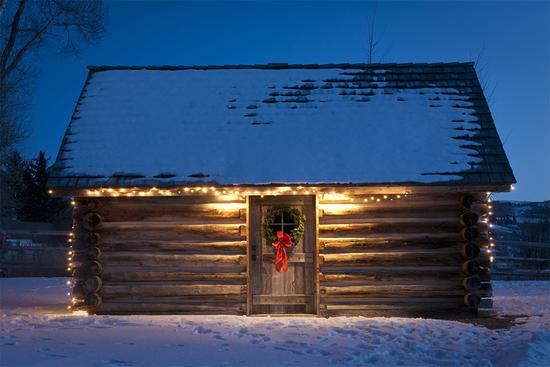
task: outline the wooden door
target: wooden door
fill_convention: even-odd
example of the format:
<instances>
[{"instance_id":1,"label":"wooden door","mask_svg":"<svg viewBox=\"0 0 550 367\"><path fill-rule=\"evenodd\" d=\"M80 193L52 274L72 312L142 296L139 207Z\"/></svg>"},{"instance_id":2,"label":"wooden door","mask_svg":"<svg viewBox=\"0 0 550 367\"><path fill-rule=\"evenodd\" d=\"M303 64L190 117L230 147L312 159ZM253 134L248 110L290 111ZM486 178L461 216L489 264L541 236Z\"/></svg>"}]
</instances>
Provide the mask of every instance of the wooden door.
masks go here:
<instances>
[{"instance_id":1,"label":"wooden door","mask_svg":"<svg viewBox=\"0 0 550 367\"><path fill-rule=\"evenodd\" d=\"M315 313L317 300L315 283L316 271L316 212L314 196L296 196L267 196L263 197L251 196L249 202L249 224L250 286L251 292L249 312L253 314L292 314ZM276 249L261 235L261 224L263 216L267 210L276 205L286 205L290 207L299 209L305 216L305 229L303 238L288 251L288 272L277 272L275 268L275 259Z\"/></svg>"}]
</instances>

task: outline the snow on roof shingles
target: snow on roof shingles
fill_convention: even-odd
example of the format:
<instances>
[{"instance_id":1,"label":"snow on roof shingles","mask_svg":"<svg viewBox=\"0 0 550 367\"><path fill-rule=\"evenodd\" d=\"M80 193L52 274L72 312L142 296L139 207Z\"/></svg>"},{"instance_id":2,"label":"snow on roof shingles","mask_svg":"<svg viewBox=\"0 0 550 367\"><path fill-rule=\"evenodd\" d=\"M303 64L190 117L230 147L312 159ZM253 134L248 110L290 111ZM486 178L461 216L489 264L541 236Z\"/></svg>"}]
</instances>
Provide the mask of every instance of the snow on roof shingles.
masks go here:
<instances>
[{"instance_id":1,"label":"snow on roof shingles","mask_svg":"<svg viewBox=\"0 0 550 367\"><path fill-rule=\"evenodd\" d=\"M50 186L69 186L166 185L208 181L219 184L322 183L374 184L379 183L448 183L503 184L515 182L473 67L472 63L442 63L438 64L379 64L297 65L275 64L247 66L149 67L92 67L51 173Z\"/></svg>"}]
</instances>

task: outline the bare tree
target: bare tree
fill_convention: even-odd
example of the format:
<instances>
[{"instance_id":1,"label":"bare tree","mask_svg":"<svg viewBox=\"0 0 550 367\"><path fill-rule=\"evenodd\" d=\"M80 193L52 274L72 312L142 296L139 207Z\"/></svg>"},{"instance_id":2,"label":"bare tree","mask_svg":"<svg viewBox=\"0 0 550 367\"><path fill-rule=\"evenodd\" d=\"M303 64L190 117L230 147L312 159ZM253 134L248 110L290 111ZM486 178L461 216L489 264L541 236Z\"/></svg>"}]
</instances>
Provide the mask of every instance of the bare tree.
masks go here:
<instances>
[{"instance_id":1,"label":"bare tree","mask_svg":"<svg viewBox=\"0 0 550 367\"><path fill-rule=\"evenodd\" d=\"M377 31L376 19L377 17L377 8L375 7L367 18L367 60L368 64L372 64L374 62L381 62L386 55L388 51L387 49L383 54L379 47L383 37L383 32L379 34Z\"/></svg>"},{"instance_id":2,"label":"bare tree","mask_svg":"<svg viewBox=\"0 0 550 367\"><path fill-rule=\"evenodd\" d=\"M379 43L379 40L375 38L376 7L367 20L368 33L367 46L367 50L368 64L372 64L372 61L377 47Z\"/></svg>"},{"instance_id":3,"label":"bare tree","mask_svg":"<svg viewBox=\"0 0 550 367\"><path fill-rule=\"evenodd\" d=\"M36 74L37 70L32 61L37 52L46 46L57 47L60 52L78 55L81 49L87 45L96 43L100 40L104 32L106 13L106 8L101 0L88 0L84 1L72 0L0 0L0 163L2 158L11 148L25 137L24 121L26 120L25 112L28 102L29 88Z\"/></svg>"}]
</instances>

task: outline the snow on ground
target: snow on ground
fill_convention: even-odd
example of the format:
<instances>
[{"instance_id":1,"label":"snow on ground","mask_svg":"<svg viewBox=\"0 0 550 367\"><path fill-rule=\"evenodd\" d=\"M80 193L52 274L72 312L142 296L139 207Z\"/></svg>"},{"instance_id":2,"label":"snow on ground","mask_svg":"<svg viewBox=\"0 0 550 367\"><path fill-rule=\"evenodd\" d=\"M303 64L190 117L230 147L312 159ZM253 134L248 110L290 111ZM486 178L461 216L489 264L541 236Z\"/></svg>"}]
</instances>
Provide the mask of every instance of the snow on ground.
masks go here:
<instances>
[{"instance_id":1,"label":"snow on ground","mask_svg":"<svg viewBox=\"0 0 550 367\"><path fill-rule=\"evenodd\" d=\"M14 278L0 280L0 366L156 366L362 366L366 365L389 366L550 366L550 281L522 282L494 282L495 308L499 315L519 315L517 321L522 321L508 329L490 329L470 323L429 319L338 317L328 319L308 317L170 316L74 316L65 310L67 287L63 278Z\"/></svg>"}]
</instances>

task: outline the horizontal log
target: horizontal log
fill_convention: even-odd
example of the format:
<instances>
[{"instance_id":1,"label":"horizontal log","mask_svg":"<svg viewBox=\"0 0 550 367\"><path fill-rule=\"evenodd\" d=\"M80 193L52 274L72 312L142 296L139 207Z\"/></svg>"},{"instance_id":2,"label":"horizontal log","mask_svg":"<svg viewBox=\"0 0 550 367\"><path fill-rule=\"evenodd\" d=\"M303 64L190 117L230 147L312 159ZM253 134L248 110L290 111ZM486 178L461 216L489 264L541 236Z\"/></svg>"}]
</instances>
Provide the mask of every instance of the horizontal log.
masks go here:
<instances>
[{"instance_id":1,"label":"horizontal log","mask_svg":"<svg viewBox=\"0 0 550 367\"><path fill-rule=\"evenodd\" d=\"M477 275L480 271L480 266L478 261L474 260L467 260L469 261L465 261L462 265L462 270L465 275L469 276L473 275Z\"/></svg>"},{"instance_id":2,"label":"horizontal log","mask_svg":"<svg viewBox=\"0 0 550 367\"><path fill-rule=\"evenodd\" d=\"M101 265L112 267L116 265L123 266L174 266L189 267L193 266L197 267L208 266L212 267L219 266L241 266L246 265L246 255L223 255L203 254L199 255L193 254L154 254L135 252L112 252L110 253L104 253L101 259Z\"/></svg>"},{"instance_id":3,"label":"horizontal log","mask_svg":"<svg viewBox=\"0 0 550 367\"><path fill-rule=\"evenodd\" d=\"M76 204L77 204L75 209L79 212L85 213L90 212L98 212L104 205L105 201L101 199L85 198L80 198L76 200Z\"/></svg>"},{"instance_id":4,"label":"horizontal log","mask_svg":"<svg viewBox=\"0 0 550 367\"><path fill-rule=\"evenodd\" d=\"M72 296L73 298L82 299L85 297L87 292L82 284L77 283L77 284L74 285L72 289Z\"/></svg>"},{"instance_id":5,"label":"horizontal log","mask_svg":"<svg viewBox=\"0 0 550 367\"><path fill-rule=\"evenodd\" d=\"M451 217L458 218L462 210L454 203L445 202L438 205L428 202L420 202L413 205L405 203L401 203L398 205L391 203L389 205L371 204L320 204L319 207L321 211L321 218L328 220L339 218L352 220L360 218L410 218L417 217L434 218L440 215L446 217Z\"/></svg>"},{"instance_id":6,"label":"horizontal log","mask_svg":"<svg viewBox=\"0 0 550 367\"><path fill-rule=\"evenodd\" d=\"M218 285L204 284L196 285L180 284L173 282L134 283L113 283L105 282L100 292L101 296L106 299L108 298L141 297L181 297L188 296L241 295L246 294L246 286L240 285ZM203 298L208 300L208 297Z\"/></svg>"},{"instance_id":7,"label":"horizontal log","mask_svg":"<svg viewBox=\"0 0 550 367\"><path fill-rule=\"evenodd\" d=\"M462 279L464 276L460 266L403 266L399 263L394 266L384 266L380 267L372 266L329 267L327 267L322 269L322 274L337 274L360 275L385 274L404 276L419 276L424 275L431 278L434 276L455 276L459 275Z\"/></svg>"},{"instance_id":8,"label":"horizontal log","mask_svg":"<svg viewBox=\"0 0 550 367\"><path fill-rule=\"evenodd\" d=\"M105 295L104 299L111 302L115 301L119 302L132 302L138 300L150 302L184 302L190 304L215 303L234 302L242 303L246 302L247 297L245 293L241 294L213 294L183 295L175 291L167 294L157 294L153 293L141 294L137 293L116 295ZM98 292L103 295L102 291Z\"/></svg>"},{"instance_id":9,"label":"horizontal log","mask_svg":"<svg viewBox=\"0 0 550 367\"><path fill-rule=\"evenodd\" d=\"M241 222L241 209L246 209L246 202L186 204L176 200L167 202L160 204L153 204L145 202L114 202L102 208L99 212L106 222L131 221L143 221L147 220L160 221L168 221L172 220L183 221L195 221L222 220Z\"/></svg>"},{"instance_id":10,"label":"horizontal log","mask_svg":"<svg viewBox=\"0 0 550 367\"><path fill-rule=\"evenodd\" d=\"M466 211L460 215L460 223L464 226L472 226L478 223L479 218L480 219L478 214L468 211Z\"/></svg>"},{"instance_id":11,"label":"horizontal log","mask_svg":"<svg viewBox=\"0 0 550 367\"><path fill-rule=\"evenodd\" d=\"M101 263L97 261L89 261L82 263L80 267L84 273L91 275L99 275L102 273L103 267Z\"/></svg>"},{"instance_id":12,"label":"horizontal log","mask_svg":"<svg viewBox=\"0 0 550 367\"><path fill-rule=\"evenodd\" d=\"M223 274L237 274L246 272L246 265L224 265L204 263L201 267L194 263L187 264L185 263L181 264L175 263L173 264L164 264L160 265L156 264L152 265L126 264L106 264L104 271L101 276L103 278L104 274L128 272L141 272L145 274L148 272L155 273L159 272L168 273L178 273L201 274L205 275L218 273Z\"/></svg>"},{"instance_id":13,"label":"horizontal log","mask_svg":"<svg viewBox=\"0 0 550 367\"><path fill-rule=\"evenodd\" d=\"M319 250L331 249L336 250L341 248L344 249L348 248L351 249L356 248L358 249L368 247L381 247L386 248L392 246L426 246L431 245L435 246L449 244L453 244L463 242L462 236L458 233L453 232L451 233L405 233L375 234L362 237L321 237L319 240Z\"/></svg>"},{"instance_id":14,"label":"horizontal log","mask_svg":"<svg viewBox=\"0 0 550 367\"><path fill-rule=\"evenodd\" d=\"M142 223L146 225L150 224L155 225L165 224L170 225L174 224L183 225L200 225L204 224L217 225L228 225L232 224L237 225L244 225L246 221L238 217L235 218L231 217L190 217L192 218L184 217L179 217L171 215L166 215L162 217L137 218L133 217L124 218L120 216L120 218L104 218L100 228L113 226L117 223Z\"/></svg>"},{"instance_id":15,"label":"horizontal log","mask_svg":"<svg viewBox=\"0 0 550 367\"><path fill-rule=\"evenodd\" d=\"M464 279L462 283L464 287L465 290L472 293L477 293L480 287L480 280L478 276L471 276L464 278Z\"/></svg>"},{"instance_id":16,"label":"horizontal log","mask_svg":"<svg viewBox=\"0 0 550 367\"><path fill-rule=\"evenodd\" d=\"M101 278L97 276L91 276L87 278L82 280L81 283L83 289L86 294L88 293L99 292L99 291L102 287L103 282ZM81 282L79 281L77 280L77 282Z\"/></svg>"},{"instance_id":17,"label":"horizontal log","mask_svg":"<svg viewBox=\"0 0 550 367\"><path fill-rule=\"evenodd\" d=\"M361 305L326 305L325 310L329 311L338 310L348 310L375 311L379 310L408 311L431 311L445 309L453 309L460 308L462 305L457 302L453 302L445 303L440 302L438 303L422 304L408 303L410 304L397 305L393 304L389 305L382 304L376 305L377 304Z\"/></svg>"},{"instance_id":18,"label":"horizontal log","mask_svg":"<svg viewBox=\"0 0 550 367\"><path fill-rule=\"evenodd\" d=\"M185 225L176 223L158 222L113 222L105 224L97 229L97 231L105 241L120 239L153 239L157 240L162 239L174 239L183 241L188 240L220 239L225 240L240 240L246 235L242 233L244 225L234 224L207 224Z\"/></svg>"},{"instance_id":19,"label":"horizontal log","mask_svg":"<svg viewBox=\"0 0 550 367\"><path fill-rule=\"evenodd\" d=\"M90 307L94 308L98 306L102 303L102 298L99 294L95 293L91 293L87 294L84 300L84 304L88 307Z\"/></svg>"},{"instance_id":20,"label":"horizontal log","mask_svg":"<svg viewBox=\"0 0 550 367\"><path fill-rule=\"evenodd\" d=\"M275 305L280 304L305 304L313 302L314 296L312 295L298 294L300 295L253 295L252 300L253 304L258 305L266 305L271 304Z\"/></svg>"},{"instance_id":21,"label":"horizontal log","mask_svg":"<svg viewBox=\"0 0 550 367\"><path fill-rule=\"evenodd\" d=\"M360 216L323 216L319 219L320 227L321 228L332 225L363 225L375 228L393 226L390 228L399 227L407 227L414 226L422 228L430 227L434 226L438 227L453 228L460 228L460 221L458 215L454 213L443 215L446 213L436 213L432 216L426 216L425 213L419 213L424 215L402 217L400 216L376 217L368 215Z\"/></svg>"},{"instance_id":22,"label":"horizontal log","mask_svg":"<svg viewBox=\"0 0 550 367\"><path fill-rule=\"evenodd\" d=\"M111 270L107 268L103 272L102 277L105 281L112 282L138 282L161 281L179 281L212 283L231 284L246 284L246 273L197 273L174 271L166 271L128 270L123 268L119 268L115 270Z\"/></svg>"},{"instance_id":23,"label":"horizontal log","mask_svg":"<svg viewBox=\"0 0 550 367\"><path fill-rule=\"evenodd\" d=\"M228 204L235 204L246 205L246 199L241 198L241 196L232 194L222 195L209 195L202 193L195 195L188 194L180 196L154 196L142 197L138 196L128 197L106 197L94 198L94 200L98 200L102 202L103 206L100 210L104 210L106 208L123 208L131 210L150 207L158 207L173 208L184 205L211 204L223 203Z\"/></svg>"},{"instance_id":24,"label":"horizontal log","mask_svg":"<svg viewBox=\"0 0 550 367\"><path fill-rule=\"evenodd\" d=\"M477 243L466 243L461 245L461 255L466 259L472 259L478 257L480 254L480 248Z\"/></svg>"},{"instance_id":25,"label":"horizontal log","mask_svg":"<svg viewBox=\"0 0 550 367\"><path fill-rule=\"evenodd\" d=\"M449 288L446 286L441 287L436 285L408 285L385 285L381 286L377 285L347 286L343 287L321 286L320 291L321 299L326 299L342 297L354 298L375 297L401 298L425 296L425 297L450 296L463 296L466 292L460 287L459 283L457 287Z\"/></svg>"},{"instance_id":26,"label":"horizontal log","mask_svg":"<svg viewBox=\"0 0 550 367\"><path fill-rule=\"evenodd\" d=\"M457 272L443 273L443 274L435 272L433 274L427 273L419 273L397 274L390 272L383 273L355 274L329 274L319 273L319 281L322 285L337 284L335 285L347 284L351 285L356 284L367 284L371 283L380 284L384 282L389 282L413 284L417 284L421 282L426 282L454 284L461 284L463 277L457 270Z\"/></svg>"},{"instance_id":27,"label":"horizontal log","mask_svg":"<svg viewBox=\"0 0 550 367\"><path fill-rule=\"evenodd\" d=\"M401 207L405 208L417 206L433 207L440 205L452 205L458 207L460 204L460 196L453 194L450 195L445 193L439 194L432 194L428 193L424 194L406 195L402 192L384 193L386 192L372 193L363 190L357 189L356 192L345 194L321 194L319 197L320 208L325 209L321 206L328 204L352 204L363 205L375 210L378 208L397 208ZM385 194L389 196L386 198L382 197Z\"/></svg>"},{"instance_id":28,"label":"horizontal log","mask_svg":"<svg viewBox=\"0 0 550 367\"><path fill-rule=\"evenodd\" d=\"M374 222L358 224L331 224L319 225L319 237L362 237L374 234L401 233L415 233L428 235L434 233L443 234L441 233L451 234L458 233L462 227L455 217L452 222L444 219L439 221L423 222L413 222L415 221L378 223Z\"/></svg>"},{"instance_id":29,"label":"horizontal log","mask_svg":"<svg viewBox=\"0 0 550 367\"><path fill-rule=\"evenodd\" d=\"M105 313L106 314L172 314L176 313L195 314L243 314L245 310L245 305L241 303L228 303L219 305L203 304L189 304L173 302L146 302L139 300L132 302L113 302L115 301L105 302L94 311L99 314Z\"/></svg>"},{"instance_id":30,"label":"horizontal log","mask_svg":"<svg viewBox=\"0 0 550 367\"><path fill-rule=\"evenodd\" d=\"M462 263L461 256L457 253L446 251L442 251L432 250L431 252L427 251L407 252L383 252L361 253L331 254L320 255L320 264L323 269L332 266L337 267L360 266L408 266L447 265L456 265L458 269Z\"/></svg>"},{"instance_id":31,"label":"horizontal log","mask_svg":"<svg viewBox=\"0 0 550 367\"><path fill-rule=\"evenodd\" d=\"M73 259L76 261L95 260L101 256L101 251L98 247L94 246L88 246L87 248L83 249L75 249L73 256Z\"/></svg>"},{"instance_id":32,"label":"horizontal log","mask_svg":"<svg viewBox=\"0 0 550 367\"><path fill-rule=\"evenodd\" d=\"M392 307L393 306L397 306L418 305L424 307L437 307L438 304L453 304L456 306L463 306L463 295L456 295L458 296L440 297L427 297L421 296L415 297L395 298L379 297L381 298L372 297L368 297L345 299L346 298L326 300L328 299L321 299L320 305L322 309L330 305L335 306L355 306L353 305L362 306L376 305Z\"/></svg>"},{"instance_id":33,"label":"horizontal log","mask_svg":"<svg viewBox=\"0 0 550 367\"><path fill-rule=\"evenodd\" d=\"M364 241L365 243L373 241L381 244L385 241L392 241L388 243L402 242L413 243L418 243L423 242L427 244L430 243L438 243L447 242L451 243L456 242L456 243L465 242L462 236L459 232L451 232L437 233L433 232L417 233L399 233L395 232L366 234L362 235L356 233L344 236L337 236L327 232L324 236L320 236L319 239L320 243L335 242L343 242Z\"/></svg>"},{"instance_id":34,"label":"horizontal log","mask_svg":"<svg viewBox=\"0 0 550 367\"><path fill-rule=\"evenodd\" d=\"M337 239L339 238L320 240L319 249L323 254L328 253L354 252L361 251L385 251L408 250L413 251L435 249L454 249L454 251L458 251L460 247L456 242L440 241L434 239L428 240L421 238L406 240L402 240L395 238L389 237L387 238Z\"/></svg>"},{"instance_id":35,"label":"horizontal log","mask_svg":"<svg viewBox=\"0 0 550 367\"><path fill-rule=\"evenodd\" d=\"M246 253L246 241L214 241L192 242L181 241L159 240L148 240L135 239L131 240L109 240L104 242L101 247L104 252L122 252L127 251L156 253L161 252L194 253L215 253L219 254L242 253Z\"/></svg>"},{"instance_id":36,"label":"horizontal log","mask_svg":"<svg viewBox=\"0 0 550 367\"><path fill-rule=\"evenodd\" d=\"M474 308L478 306L481 300L481 297L478 295L469 293L464 296L464 304L469 307L473 307Z\"/></svg>"},{"instance_id":37,"label":"horizontal log","mask_svg":"<svg viewBox=\"0 0 550 367\"><path fill-rule=\"evenodd\" d=\"M320 311L320 316L325 317L335 317L333 316L346 317L357 316L373 318L374 317L388 317L433 318L455 319L459 317L471 318L476 316L476 313L470 309L464 306L450 309L446 308L436 309L432 308L426 309L412 309L406 310L400 309L396 310L392 309L384 310L386 309L372 310L342 310Z\"/></svg>"},{"instance_id":38,"label":"horizontal log","mask_svg":"<svg viewBox=\"0 0 550 367\"><path fill-rule=\"evenodd\" d=\"M89 212L84 215L79 223L80 224L81 224L84 229L88 231L95 231L93 230L102 224L103 218L98 214L94 212Z\"/></svg>"}]
</instances>

